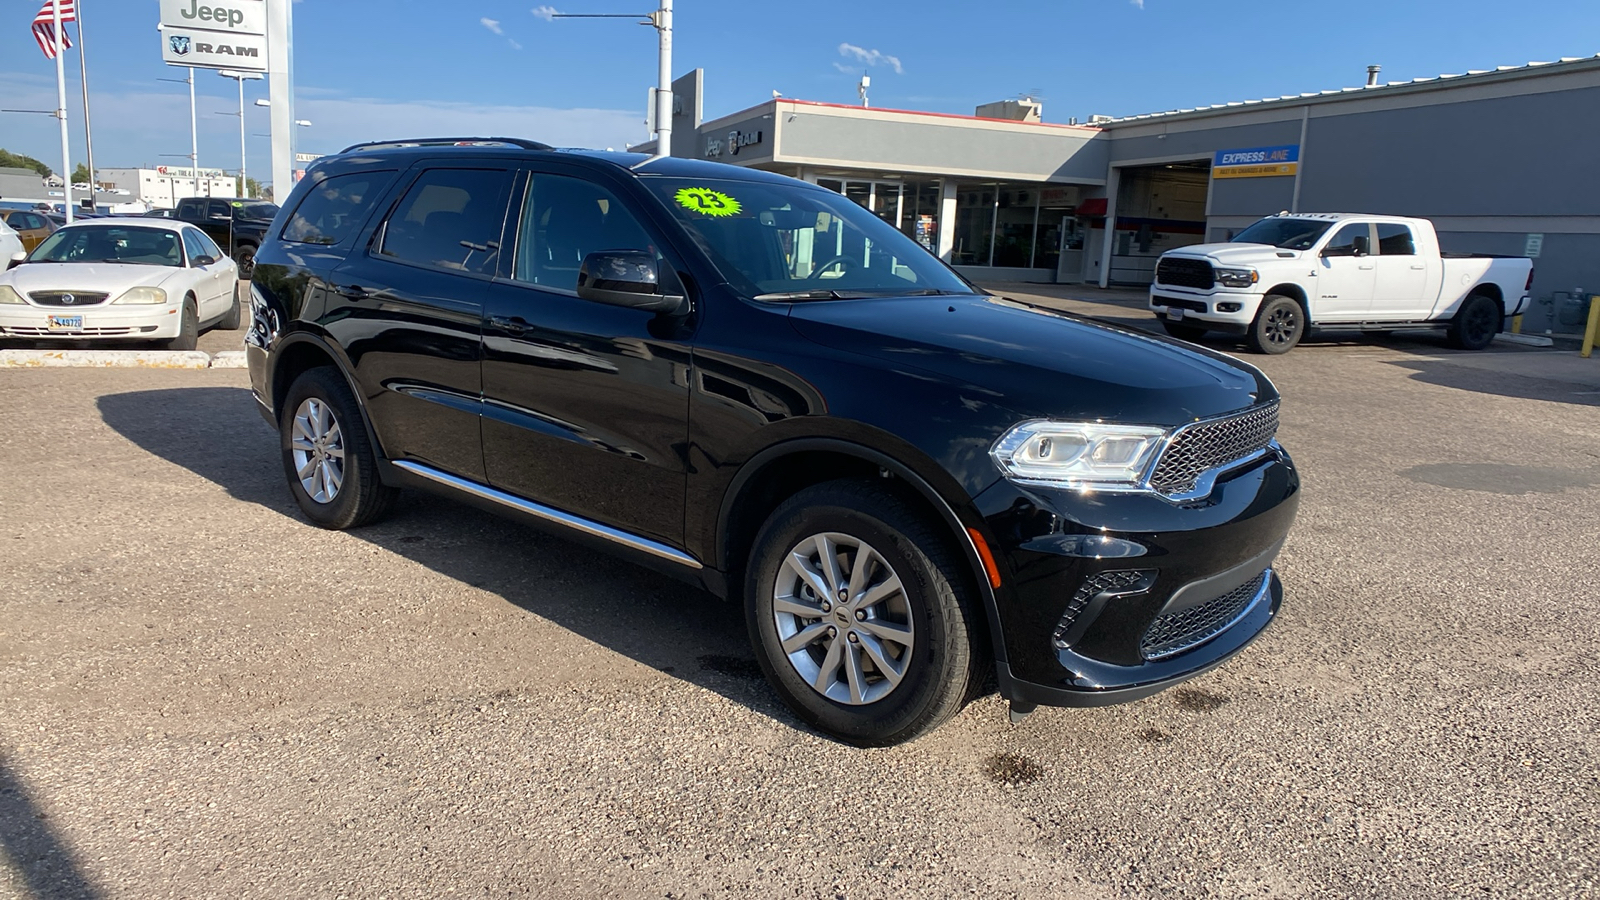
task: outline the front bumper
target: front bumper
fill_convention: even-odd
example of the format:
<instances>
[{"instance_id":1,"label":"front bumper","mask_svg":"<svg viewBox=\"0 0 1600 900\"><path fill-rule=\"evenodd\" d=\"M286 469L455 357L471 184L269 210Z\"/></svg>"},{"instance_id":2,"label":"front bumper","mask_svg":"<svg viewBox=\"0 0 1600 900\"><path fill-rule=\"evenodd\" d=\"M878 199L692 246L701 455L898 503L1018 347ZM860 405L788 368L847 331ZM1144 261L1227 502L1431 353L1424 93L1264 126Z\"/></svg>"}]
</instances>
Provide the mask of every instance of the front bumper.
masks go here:
<instances>
[{"instance_id":1,"label":"front bumper","mask_svg":"<svg viewBox=\"0 0 1600 900\"><path fill-rule=\"evenodd\" d=\"M1260 292L1218 290L1208 294L1185 292L1156 285L1151 288L1149 307L1158 318L1218 331L1241 334L1248 330L1264 297Z\"/></svg>"},{"instance_id":2,"label":"front bumper","mask_svg":"<svg viewBox=\"0 0 1600 900\"><path fill-rule=\"evenodd\" d=\"M1206 498L1179 505L1145 494L1088 493L1024 487L1001 480L977 499L994 537L1006 587L997 596L1006 660L997 669L1002 695L1027 705L1097 706L1139 699L1222 664L1249 644L1275 618L1283 597L1282 584L1271 566L1289 531L1299 503L1299 476L1289 456L1277 447L1253 465L1224 474Z\"/></svg>"},{"instance_id":3,"label":"front bumper","mask_svg":"<svg viewBox=\"0 0 1600 900\"><path fill-rule=\"evenodd\" d=\"M181 323L180 308L177 304L103 304L79 307L7 304L0 307L0 337L38 340L94 341L99 340L157 340L177 337ZM81 326L69 329L52 329L49 324L52 317L81 317Z\"/></svg>"}]
</instances>

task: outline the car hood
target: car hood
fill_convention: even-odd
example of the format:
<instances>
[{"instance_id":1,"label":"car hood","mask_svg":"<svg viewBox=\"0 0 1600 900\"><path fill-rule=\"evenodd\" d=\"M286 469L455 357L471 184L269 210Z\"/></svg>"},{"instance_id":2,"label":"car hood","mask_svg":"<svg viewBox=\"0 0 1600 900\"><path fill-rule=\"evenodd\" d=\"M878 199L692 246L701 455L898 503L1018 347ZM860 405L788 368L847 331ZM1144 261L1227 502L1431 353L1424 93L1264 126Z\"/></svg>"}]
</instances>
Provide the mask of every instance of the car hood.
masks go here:
<instances>
[{"instance_id":1,"label":"car hood","mask_svg":"<svg viewBox=\"0 0 1600 900\"><path fill-rule=\"evenodd\" d=\"M1169 426L1239 410L1278 397L1270 381L1255 368L1230 357L1167 338L993 296L946 296L795 303L789 319L802 336L823 345L944 377L965 393L1014 411L1019 418L1058 418Z\"/></svg>"},{"instance_id":2,"label":"car hood","mask_svg":"<svg viewBox=\"0 0 1600 900\"><path fill-rule=\"evenodd\" d=\"M1266 244L1228 242L1186 246L1170 251L1166 255L1191 258L1207 258L1222 265L1244 265L1261 262L1276 261L1280 259L1297 258L1301 254L1297 251L1287 250Z\"/></svg>"},{"instance_id":3,"label":"car hood","mask_svg":"<svg viewBox=\"0 0 1600 900\"><path fill-rule=\"evenodd\" d=\"M38 291L79 291L108 293L112 299L134 286L160 286L174 275L186 270L176 267L105 263L25 263L0 276L0 283L6 283L23 293Z\"/></svg>"}]
</instances>

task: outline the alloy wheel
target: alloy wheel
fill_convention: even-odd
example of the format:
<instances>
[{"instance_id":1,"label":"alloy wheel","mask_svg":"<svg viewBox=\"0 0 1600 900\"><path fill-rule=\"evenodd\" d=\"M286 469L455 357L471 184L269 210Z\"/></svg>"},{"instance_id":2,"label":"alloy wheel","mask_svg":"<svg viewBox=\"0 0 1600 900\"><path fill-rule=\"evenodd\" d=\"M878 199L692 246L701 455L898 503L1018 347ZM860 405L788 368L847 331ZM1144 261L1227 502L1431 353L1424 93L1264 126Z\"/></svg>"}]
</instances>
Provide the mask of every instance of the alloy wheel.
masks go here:
<instances>
[{"instance_id":1,"label":"alloy wheel","mask_svg":"<svg viewBox=\"0 0 1600 900\"><path fill-rule=\"evenodd\" d=\"M1297 318L1293 310L1286 307L1272 310L1265 322L1265 332L1268 341L1274 344L1285 344L1291 339L1296 329Z\"/></svg>"},{"instance_id":2,"label":"alloy wheel","mask_svg":"<svg viewBox=\"0 0 1600 900\"><path fill-rule=\"evenodd\" d=\"M295 412L291 442L292 459L301 485L307 495L317 503L330 503L336 498L344 480L345 449L340 425L331 408L325 401L312 397L304 400Z\"/></svg>"},{"instance_id":3,"label":"alloy wheel","mask_svg":"<svg viewBox=\"0 0 1600 900\"><path fill-rule=\"evenodd\" d=\"M830 532L805 537L789 550L774 585L771 609L784 653L791 666L812 689L831 700L848 705L863 705L882 700L902 684L912 659L915 634L908 601L900 578L881 554L860 539L845 534Z\"/></svg>"}]
</instances>

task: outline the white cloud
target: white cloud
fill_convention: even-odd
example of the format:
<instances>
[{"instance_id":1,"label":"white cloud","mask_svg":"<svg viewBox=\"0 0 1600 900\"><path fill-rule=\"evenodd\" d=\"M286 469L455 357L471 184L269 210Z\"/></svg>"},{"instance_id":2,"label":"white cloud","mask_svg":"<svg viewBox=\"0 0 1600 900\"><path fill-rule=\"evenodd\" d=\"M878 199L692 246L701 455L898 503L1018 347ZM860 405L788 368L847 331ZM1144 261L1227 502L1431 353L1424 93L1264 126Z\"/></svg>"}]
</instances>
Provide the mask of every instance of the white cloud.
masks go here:
<instances>
[{"instance_id":1,"label":"white cloud","mask_svg":"<svg viewBox=\"0 0 1600 900\"><path fill-rule=\"evenodd\" d=\"M496 35L503 35L503 30L499 21L485 17L479 19L482 25Z\"/></svg>"},{"instance_id":2,"label":"white cloud","mask_svg":"<svg viewBox=\"0 0 1600 900\"><path fill-rule=\"evenodd\" d=\"M838 47L839 55L855 59L868 66L884 65L890 67L898 74L904 74L901 62L897 57L885 54L876 49L869 50L849 43L841 43Z\"/></svg>"},{"instance_id":3,"label":"white cloud","mask_svg":"<svg viewBox=\"0 0 1600 900\"><path fill-rule=\"evenodd\" d=\"M839 62L834 62L833 65L835 69L842 73L849 75L853 75L857 74L857 69Z\"/></svg>"},{"instance_id":4,"label":"white cloud","mask_svg":"<svg viewBox=\"0 0 1600 900\"><path fill-rule=\"evenodd\" d=\"M522 45L513 39L508 38L508 42L512 49L519 51L523 49Z\"/></svg>"},{"instance_id":5,"label":"white cloud","mask_svg":"<svg viewBox=\"0 0 1600 900\"><path fill-rule=\"evenodd\" d=\"M556 8L546 5L541 5L530 10L534 16L548 21L552 21L553 17L560 12Z\"/></svg>"},{"instance_id":6,"label":"white cloud","mask_svg":"<svg viewBox=\"0 0 1600 900\"><path fill-rule=\"evenodd\" d=\"M1145 7L1145 0L1129 0L1130 4L1136 7L1142 11Z\"/></svg>"}]
</instances>

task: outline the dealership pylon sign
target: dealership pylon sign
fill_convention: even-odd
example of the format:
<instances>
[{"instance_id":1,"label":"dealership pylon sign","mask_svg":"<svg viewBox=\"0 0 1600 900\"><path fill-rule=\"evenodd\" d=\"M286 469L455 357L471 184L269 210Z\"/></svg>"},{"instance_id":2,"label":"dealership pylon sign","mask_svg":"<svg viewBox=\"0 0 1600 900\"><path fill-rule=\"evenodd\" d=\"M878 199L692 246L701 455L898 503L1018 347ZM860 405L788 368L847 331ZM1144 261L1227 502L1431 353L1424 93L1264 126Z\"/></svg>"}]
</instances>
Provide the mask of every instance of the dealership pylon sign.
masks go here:
<instances>
[{"instance_id":1,"label":"dealership pylon sign","mask_svg":"<svg viewBox=\"0 0 1600 900\"><path fill-rule=\"evenodd\" d=\"M169 64L190 67L228 69L256 72L268 72L266 0L161 0L160 29L164 62Z\"/></svg>"}]
</instances>

